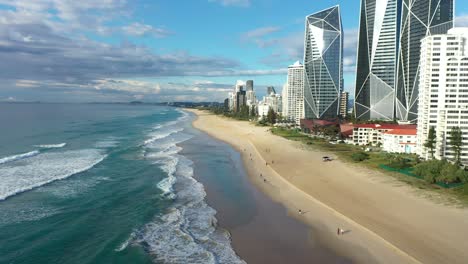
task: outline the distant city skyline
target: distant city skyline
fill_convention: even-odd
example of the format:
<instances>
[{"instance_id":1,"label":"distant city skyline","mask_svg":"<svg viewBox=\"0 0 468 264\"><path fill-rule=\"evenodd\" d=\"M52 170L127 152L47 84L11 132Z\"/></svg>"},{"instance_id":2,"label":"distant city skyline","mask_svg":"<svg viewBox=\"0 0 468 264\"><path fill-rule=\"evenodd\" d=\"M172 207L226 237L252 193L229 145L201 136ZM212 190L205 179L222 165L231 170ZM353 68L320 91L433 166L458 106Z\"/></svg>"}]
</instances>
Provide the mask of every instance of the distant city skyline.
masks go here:
<instances>
[{"instance_id":1,"label":"distant city skyline","mask_svg":"<svg viewBox=\"0 0 468 264\"><path fill-rule=\"evenodd\" d=\"M177 2L140 0L136 1L121 0L65 2L58 0L0 0L0 58L4 63L0 64L0 101L50 101L54 102L127 101L139 100L151 102L166 101L222 101L237 79L254 80L257 91L264 91L263 87L274 86L279 94L287 76L287 67L298 60L303 61L304 18L308 15L335 5L341 5L344 30L344 90L350 92L350 97L354 98L356 52L360 1L326 0L311 3L305 0L287 4L279 0L199 0L186 2L182 10ZM468 4L456 1L457 26L468 26Z\"/></svg>"}]
</instances>

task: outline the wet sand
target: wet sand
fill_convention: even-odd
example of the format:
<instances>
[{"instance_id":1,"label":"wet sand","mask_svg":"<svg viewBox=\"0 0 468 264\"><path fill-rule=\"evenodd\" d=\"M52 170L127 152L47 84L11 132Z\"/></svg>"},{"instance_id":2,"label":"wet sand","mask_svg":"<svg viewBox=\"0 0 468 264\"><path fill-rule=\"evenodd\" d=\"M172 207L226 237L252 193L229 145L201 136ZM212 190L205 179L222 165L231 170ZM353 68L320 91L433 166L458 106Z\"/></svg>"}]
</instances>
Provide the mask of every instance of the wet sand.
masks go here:
<instances>
[{"instance_id":1,"label":"wet sand","mask_svg":"<svg viewBox=\"0 0 468 264\"><path fill-rule=\"evenodd\" d=\"M196 179L203 183L207 192L207 203L217 210L218 225L230 231L232 238L232 244L237 254L249 264L262 263L280 264L287 263L352 263L350 259L340 256L335 252L325 247L314 234L315 232L302 222L289 215L286 208L272 199L252 185L243 166L240 154L223 142L220 142L201 132L193 139L183 144L182 154L188 157L194 161L194 172ZM213 155L218 155L218 160L210 161ZM205 152L199 152L202 147ZM219 172L220 167L225 170ZM223 157L228 156L227 160Z\"/></svg>"}]
</instances>

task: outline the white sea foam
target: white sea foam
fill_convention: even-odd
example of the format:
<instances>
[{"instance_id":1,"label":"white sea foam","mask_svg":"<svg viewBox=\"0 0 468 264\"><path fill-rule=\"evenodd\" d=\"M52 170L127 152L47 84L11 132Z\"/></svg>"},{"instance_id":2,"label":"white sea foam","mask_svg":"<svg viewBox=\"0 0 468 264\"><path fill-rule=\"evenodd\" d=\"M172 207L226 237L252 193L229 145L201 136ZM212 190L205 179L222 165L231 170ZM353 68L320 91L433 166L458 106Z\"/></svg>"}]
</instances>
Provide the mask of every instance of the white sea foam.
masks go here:
<instances>
[{"instance_id":1,"label":"white sea foam","mask_svg":"<svg viewBox=\"0 0 468 264\"><path fill-rule=\"evenodd\" d=\"M0 164L4 164L6 163L15 161L28 158L33 157L40 154L41 153L37 150L35 150L30 152L14 155L2 158L0 158Z\"/></svg>"},{"instance_id":2,"label":"white sea foam","mask_svg":"<svg viewBox=\"0 0 468 264\"><path fill-rule=\"evenodd\" d=\"M117 252L119 252L125 250L128 246L134 239L135 238L135 234L133 231L128 239L127 239L114 250Z\"/></svg>"},{"instance_id":3,"label":"white sea foam","mask_svg":"<svg viewBox=\"0 0 468 264\"><path fill-rule=\"evenodd\" d=\"M62 143L58 144L49 144L35 145L35 147L44 148L62 148L66 146L66 143Z\"/></svg>"},{"instance_id":4,"label":"white sea foam","mask_svg":"<svg viewBox=\"0 0 468 264\"><path fill-rule=\"evenodd\" d=\"M185 157L178 154L183 148L175 145L191 138L183 133L178 133L159 139L147 145L146 158L155 162L168 176L158 183L158 187L167 195L174 199L174 205L166 214L156 218L153 222L146 225L141 231L137 232L133 243L140 243L154 256L155 262L170 263L245 263L235 253L231 246L230 236L228 232L217 227L217 221L215 217L216 211L205 203L206 194L203 185L193 178L193 163ZM129 244L124 242L125 247Z\"/></svg>"},{"instance_id":5,"label":"white sea foam","mask_svg":"<svg viewBox=\"0 0 468 264\"><path fill-rule=\"evenodd\" d=\"M147 145L152 143L160 139L168 137L172 135L180 132L184 130L184 128L182 128L178 127L180 128L175 128L167 131L155 132L150 134L149 136L150 138L144 141L144 145Z\"/></svg>"},{"instance_id":6,"label":"white sea foam","mask_svg":"<svg viewBox=\"0 0 468 264\"><path fill-rule=\"evenodd\" d=\"M54 181L64 179L78 173L88 170L103 160L107 156L99 150L95 149L86 149L73 151L46 153L27 159L12 162L0 167L0 200L3 200L13 195L36 188Z\"/></svg>"}]
</instances>

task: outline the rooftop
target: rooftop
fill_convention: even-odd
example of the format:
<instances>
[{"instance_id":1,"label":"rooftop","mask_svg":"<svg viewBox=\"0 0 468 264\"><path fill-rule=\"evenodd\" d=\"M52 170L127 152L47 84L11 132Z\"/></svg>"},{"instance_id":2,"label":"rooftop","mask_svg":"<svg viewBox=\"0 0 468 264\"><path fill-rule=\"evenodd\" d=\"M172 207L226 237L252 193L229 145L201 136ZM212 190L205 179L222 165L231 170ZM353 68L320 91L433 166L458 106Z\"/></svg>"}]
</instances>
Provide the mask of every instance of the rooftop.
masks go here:
<instances>
[{"instance_id":1,"label":"rooftop","mask_svg":"<svg viewBox=\"0 0 468 264\"><path fill-rule=\"evenodd\" d=\"M397 135L415 135L417 134L417 130L415 129L393 129L386 132L384 132L384 134Z\"/></svg>"},{"instance_id":2,"label":"rooftop","mask_svg":"<svg viewBox=\"0 0 468 264\"><path fill-rule=\"evenodd\" d=\"M362 128L381 129L416 129L416 125L409 125L391 124L356 124L355 123L354 128Z\"/></svg>"}]
</instances>

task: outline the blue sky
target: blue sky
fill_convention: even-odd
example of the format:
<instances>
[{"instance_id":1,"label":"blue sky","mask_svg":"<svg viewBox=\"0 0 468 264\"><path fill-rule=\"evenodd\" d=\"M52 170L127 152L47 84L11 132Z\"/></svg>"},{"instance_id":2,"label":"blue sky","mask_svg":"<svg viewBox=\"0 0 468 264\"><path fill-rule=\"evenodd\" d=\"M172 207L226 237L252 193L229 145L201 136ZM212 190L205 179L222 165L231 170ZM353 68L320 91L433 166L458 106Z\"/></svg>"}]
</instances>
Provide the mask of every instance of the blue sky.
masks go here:
<instances>
[{"instance_id":1,"label":"blue sky","mask_svg":"<svg viewBox=\"0 0 468 264\"><path fill-rule=\"evenodd\" d=\"M297 60L302 60L304 21L305 16L337 4L341 6L345 38L344 48L345 89L353 93L359 7L359 0L332 1L328 0L313 1L291 0L187 0L183 1L129 0L0 0L0 101L29 101L33 100L77 102L88 101L128 101L133 100L156 101L191 100L198 101L220 101L237 79L253 79L257 90L262 94L266 86L273 85L280 90L286 79L285 68ZM468 25L468 3L458 0L456 8L458 20L457 25Z\"/></svg>"}]
</instances>

